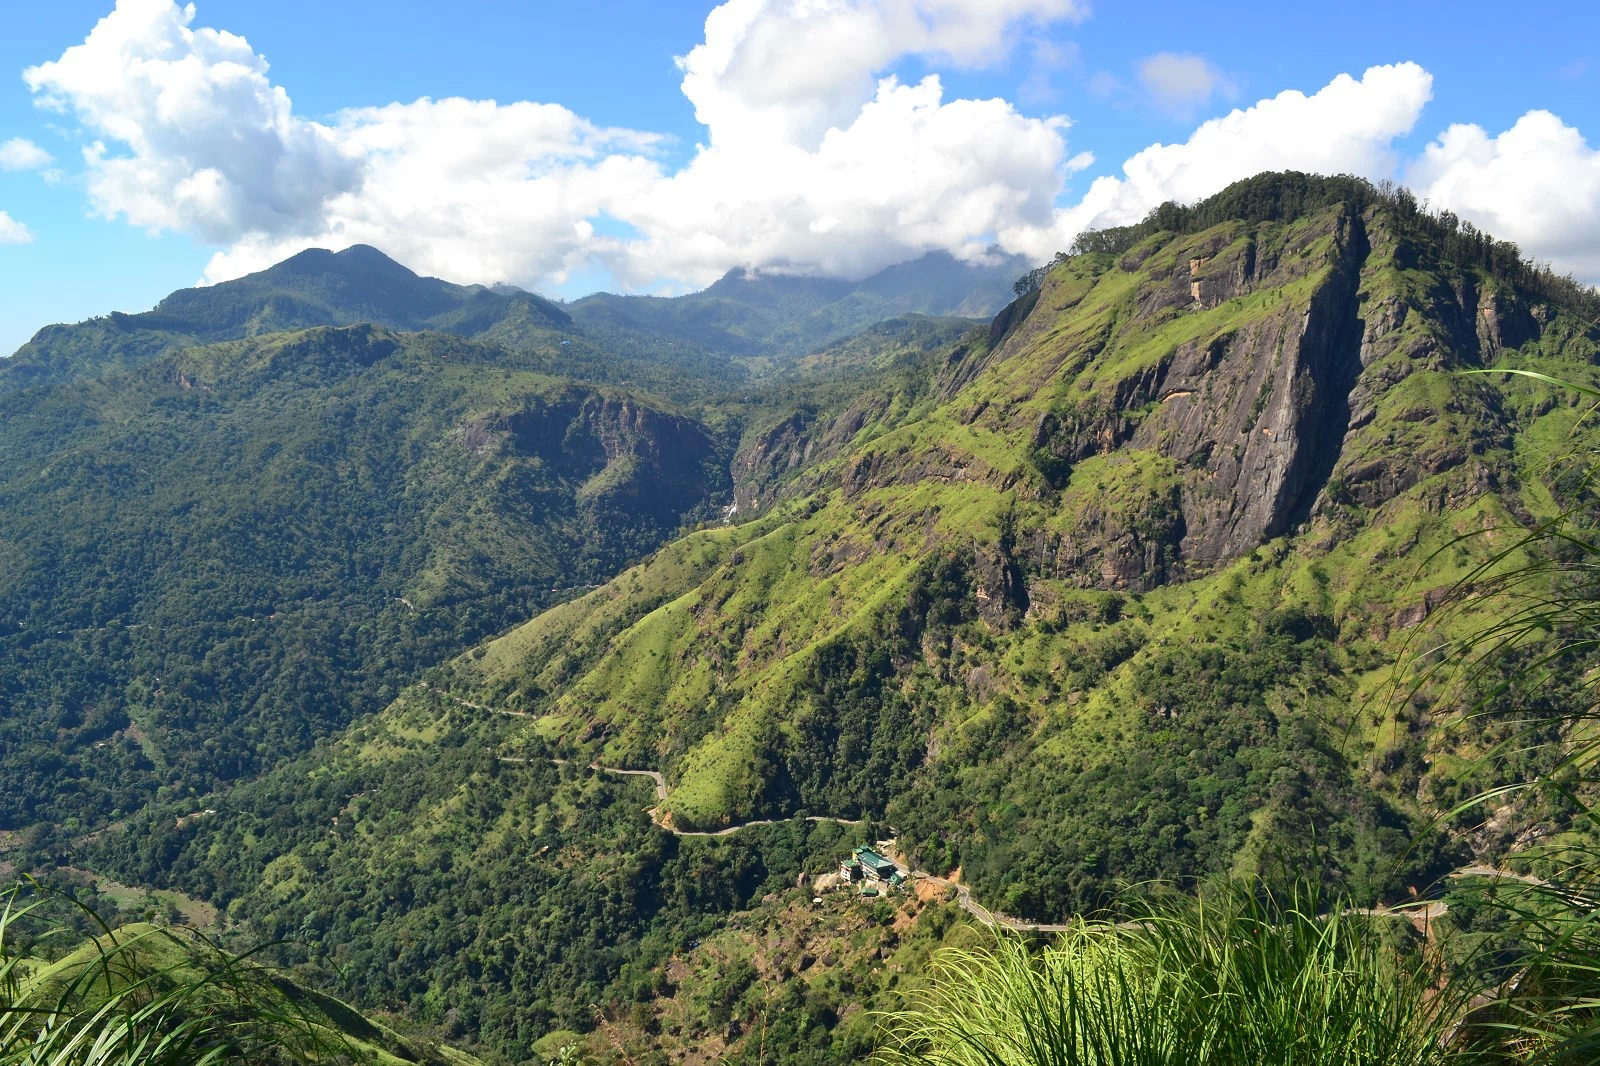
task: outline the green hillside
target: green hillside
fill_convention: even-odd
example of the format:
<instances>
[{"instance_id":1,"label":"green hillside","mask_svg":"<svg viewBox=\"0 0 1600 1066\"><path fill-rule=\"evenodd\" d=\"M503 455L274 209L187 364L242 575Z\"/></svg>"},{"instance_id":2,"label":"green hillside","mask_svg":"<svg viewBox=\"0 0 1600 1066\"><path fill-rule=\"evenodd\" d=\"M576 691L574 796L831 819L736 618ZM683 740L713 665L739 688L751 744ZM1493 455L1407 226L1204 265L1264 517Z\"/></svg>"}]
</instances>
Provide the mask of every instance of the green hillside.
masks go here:
<instances>
[{"instance_id":1,"label":"green hillside","mask_svg":"<svg viewBox=\"0 0 1600 1066\"><path fill-rule=\"evenodd\" d=\"M720 839L674 837L656 830L645 813L649 784L550 760L547 747L518 736L517 719L474 711L420 686L317 752L231 792L211 817L178 825L168 818L141 820L103 839L95 859L145 883L182 883L225 905L228 921L256 937L283 941L283 957L325 974L332 991L355 1002L400 1008L467 1049L525 1063L548 1035L609 1027L597 1041L622 1040L637 1055L668 1039L645 1020L689 1009L674 1037L680 1046L741 1036L765 993L784 990L811 1002L811 1014L790 1019L787 1040L836 1062L827 1049L870 1048L872 1020L857 1018L852 1044L832 1032L840 1013L859 1007L862 989L839 985L830 965L758 980L754 971L686 977L676 972L690 960L703 967L730 925L767 922L811 897L796 877L836 868L839 856L870 837L870 827L788 821ZM851 899L841 899L812 934L829 952L842 950L830 935L851 924L877 949L880 924ZM863 964L864 989L884 979Z\"/></svg>"},{"instance_id":2,"label":"green hillside","mask_svg":"<svg viewBox=\"0 0 1600 1066\"><path fill-rule=\"evenodd\" d=\"M922 328L888 327L877 346L817 358L842 375L706 408L742 440L731 465L737 521L692 532L609 582L471 650L329 745L207 802L215 815L178 821L170 803L87 846L84 860L132 882L183 888L322 968L356 1001L396 1003L432 1025L450 1016L513 1060L549 1032L573 1029L638 1051L797 1062L846 1062L873 1039L860 1008L916 975L922 954L968 921L948 908L888 907L880 935L829 909L838 932L799 944L810 887L793 887L891 825L914 866L961 880L985 907L1027 920L1100 912L1130 883L1194 884L1210 875L1312 876L1358 898L1396 897L1498 851L1552 812L1531 801L1496 810L1487 830L1431 832L1437 813L1492 782L1472 758L1506 734L1493 722L1463 723L1464 694L1430 687L1393 699L1391 665L1418 639L1465 631L1483 617L1471 600L1444 621L1429 617L1453 584L1509 542L1503 532L1554 510L1561 455L1591 446L1592 429L1569 397L1528 379L1462 375L1467 368L1533 368L1589 382L1600 343L1584 293L1525 266L1503 247L1360 182L1270 175L1124 231L1092 235L988 327L931 347ZM1576 693L1557 683L1499 697L1508 718L1569 708ZM662 771L665 800L643 783L580 764ZM774 1002L787 1003L794 1025L759 1041ZM681 836L769 820L725 837ZM1550 757L1531 750L1518 773Z\"/></svg>"},{"instance_id":3,"label":"green hillside","mask_svg":"<svg viewBox=\"0 0 1600 1066\"><path fill-rule=\"evenodd\" d=\"M367 325L273 334L170 352L136 369L9 394L0 401L0 752L0 829L54 823L72 833L121 817L157 795L200 795L301 752L321 734L387 702L425 666L616 572L697 518L708 517L727 490L724 448L697 422L625 392L571 384L536 372L505 351L437 333L400 334Z\"/></svg>"},{"instance_id":4,"label":"green hillside","mask_svg":"<svg viewBox=\"0 0 1600 1066\"><path fill-rule=\"evenodd\" d=\"M1264 191L1235 218L1181 232L1152 228L1123 249L1072 256L1046 275L1039 290L948 354L920 404L856 429L848 445L793 484L790 501L757 524L694 537L704 563L685 569L671 552L579 600L552 610L458 664L452 685L473 702L526 712L541 738L617 765L661 768L675 787L666 806L678 827L715 827L793 811L888 818L930 869L961 868L976 891L1010 913L1048 918L1104 903L1118 883L1312 864L1340 883L1380 891L1438 873L1452 857L1440 839L1408 849L1450 762L1428 745L1452 707L1394 707L1374 698L1410 628L1495 542L1461 535L1550 510L1543 462L1578 416L1541 387L1460 376L1472 366L1534 366L1586 379L1597 343L1591 326L1542 293L1452 252L1433 224L1352 183Z\"/></svg>"},{"instance_id":5,"label":"green hillside","mask_svg":"<svg viewBox=\"0 0 1600 1066\"><path fill-rule=\"evenodd\" d=\"M429 1066L474 1066L482 1060L434 1042L405 1037L330 996L304 987L253 959L234 956L191 931L139 923L100 930L64 955L28 956L25 951L59 952L70 929L59 914L41 921L40 903L13 895L0 944L0 1054L23 1054L30 1038L37 1038L27 1062L134 1061L145 1063L229 1062L338 1063L384 1066L419 1063ZM37 1030L56 1030L49 1039Z\"/></svg>"}]
</instances>

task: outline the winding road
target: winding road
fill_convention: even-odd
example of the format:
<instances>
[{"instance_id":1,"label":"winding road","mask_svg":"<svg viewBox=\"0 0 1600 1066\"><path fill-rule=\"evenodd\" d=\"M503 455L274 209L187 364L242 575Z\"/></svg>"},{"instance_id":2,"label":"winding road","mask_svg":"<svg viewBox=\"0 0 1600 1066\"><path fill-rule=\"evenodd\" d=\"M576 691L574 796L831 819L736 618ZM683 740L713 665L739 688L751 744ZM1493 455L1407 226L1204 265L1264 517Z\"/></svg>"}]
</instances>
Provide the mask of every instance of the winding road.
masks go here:
<instances>
[{"instance_id":1,"label":"winding road","mask_svg":"<svg viewBox=\"0 0 1600 1066\"><path fill-rule=\"evenodd\" d=\"M626 769L606 766L594 761L586 765L590 769L619 776L648 778L653 782L658 806L646 809L656 827L680 837L727 837L748 828L776 824L790 819L756 819L714 831L694 831L680 829L666 823L658 805L664 803L669 795L669 788L663 775L659 772L651 770ZM864 820L824 816L808 816L805 820L812 823L825 822L850 825L864 825ZM501 756L499 762L525 764L526 758ZM550 762L555 765L566 765L570 760L551 757Z\"/></svg>"},{"instance_id":2,"label":"winding road","mask_svg":"<svg viewBox=\"0 0 1600 1066\"><path fill-rule=\"evenodd\" d=\"M1073 929L1073 923L1028 922L984 907L972 898L971 891L966 885L910 866L897 856L890 856L912 879L954 889L960 907L986 927L1021 932L1058 933ZM657 771L611 767L592 762L587 765L590 769L619 776L649 778L654 786L656 805L646 809L655 827L680 837L705 838L726 837L750 828L775 824L789 819L757 819L713 831L684 830L670 825L662 809L670 791L664 775ZM1441 899L1390 907L1362 908L1357 912L1378 916L1401 916L1428 924L1448 911L1448 904ZM1536 886L1548 887L1549 883L1538 878L1474 863L1457 869L1446 875L1451 879L1478 877L1512 880ZM528 717L528 713L490 707L468 701L424 683L427 690L462 706L489 713ZM808 816L805 820L812 823L827 822L846 825L862 825L864 820L825 816ZM501 756L499 762L525 764L525 758ZM549 762L565 766L570 760L553 757Z\"/></svg>"}]
</instances>

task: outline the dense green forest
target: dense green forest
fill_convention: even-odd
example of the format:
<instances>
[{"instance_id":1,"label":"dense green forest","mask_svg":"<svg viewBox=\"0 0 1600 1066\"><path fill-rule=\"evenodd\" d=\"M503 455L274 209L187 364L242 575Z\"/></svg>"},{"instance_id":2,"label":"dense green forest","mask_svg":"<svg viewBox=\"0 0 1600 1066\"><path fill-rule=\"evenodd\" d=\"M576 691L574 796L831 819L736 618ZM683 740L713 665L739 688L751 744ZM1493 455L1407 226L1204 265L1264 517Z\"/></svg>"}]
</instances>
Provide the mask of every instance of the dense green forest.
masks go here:
<instances>
[{"instance_id":1,"label":"dense green forest","mask_svg":"<svg viewBox=\"0 0 1600 1066\"><path fill-rule=\"evenodd\" d=\"M648 1041L652 1003L675 993L667 962L693 953L741 913L810 895L809 879L835 866L852 845L871 839L871 828L792 820L723 839L680 838L659 831L643 812L646 785L570 764L556 765L538 740L510 739L508 726L420 687L331 746L231 792L225 806L204 820L147 820L107 839L96 860L141 883L177 886L222 905L228 923L283 944L279 958L336 978L336 994L417 1018L457 1045L514 1057L550 1032L593 1029L597 1004L612 1005L637 1040ZM795 974L761 988L753 968L716 990L685 982L711 999L688 1023L704 1034L739 1035L757 998L798 996L813 1020L789 1019L787 1036L772 1035L767 1051L800 1061L838 1062L871 1048L871 1026L859 1018L852 1044L834 1024L855 1001L855 985L813 987ZM865 989L882 979L866 972Z\"/></svg>"},{"instance_id":2,"label":"dense green forest","mask_svg":"<svg viewBox=\"0 0 1600 1066\"><path fill-rule=\"evenodd\" d=\"M79 832L129 813L158 794L202 795L305 750L315 738L387 702L425 666L612 573L695 519L708 517L728 490L722 448L698 423L627 395L576 386L528 370L504 351L438 334L398 334L362 326L282 334L185 350L84 383L35 387L5 400L12 408L0 428L0 493L6 561L0 576L0 695L5 756L0 759L0 827Z\"/></svg>"},{"instance_id":3,"label":"dense green forest","mask_svg":"<svg viewBox=\"0 0 1600 1066\"><path fill-rule=\"evenodd\" d=\"M1279 174L1096 236L1017 283L1015 303L974 329L972 271L947 262L855 283L736 274L694 299L599 297L566 306L418 278L368 250L277 267L215 302L181 293L140 323L102 322L41 335L0 386L0 635L1 861L82 886L87 872L215 904L230 938L270 941L300 981L431 1030L489 1061L544 1061L566 1048L637 1060L837 1062L861 1058L882 1035L870 1008L898 1009L928 986L930 952L983 937L957 891L1016 920L1116 919L1219 882L1301 886L1356 910L1439 894L1454 872L1500 862L1510 845L1565 830L1582 797L1544 790L1460 808L1471 797L1561 770L1562 746L1586 705L1587 650L1569 649L1551 680L1401 678L1421 642L1460 641L1493 620L1493 582L1520 567L1554 590L1543 546L1504 537L1559 516L1587 483L1569 457L1594 443L1579 395L1513 369L1591 384L1600 343L1589 294L1458 221L1355 179ZM850 847L892 835L907 864L934 876L892 899L818 888ZM1461 903L1460 929L1520 958L1492 909ZM392 300L409 302L411 319L351 326ZM660 772L665 789L594 767Z\"/></svg>"}]
</instances>

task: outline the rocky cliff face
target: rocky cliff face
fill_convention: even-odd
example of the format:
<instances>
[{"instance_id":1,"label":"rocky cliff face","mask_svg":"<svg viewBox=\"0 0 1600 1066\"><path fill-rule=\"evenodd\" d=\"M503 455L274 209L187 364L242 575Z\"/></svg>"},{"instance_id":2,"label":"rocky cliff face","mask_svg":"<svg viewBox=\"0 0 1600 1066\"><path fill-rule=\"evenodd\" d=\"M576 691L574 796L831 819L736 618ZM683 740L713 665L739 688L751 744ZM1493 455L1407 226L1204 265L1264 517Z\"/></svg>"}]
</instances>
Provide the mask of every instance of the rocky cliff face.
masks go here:
<instances>
[{"instance_id":1,"label":"rocky cliff face","mask_svg":"<svg viewBox=\"0 0 1600 1066\"><path fill-rule=\"evenodd\" d=\"M1323 267L1305 302L1285 300L1276 309L1202 345L1193 341L1178 347L1145 391L1158 405L1131 437L1131 446L1158 451L1183 467L1181 558L1202 566L1234 558L1283 531L1306 510L1331 465L1348 419L1347 394L1358 371L1360 269L1369 249L1363 220L1344 215L1329 221L1331 234L1312 230L1304 239L1320 242L1331 236L1331 246L1292 260L1297 267L1322 259ZM1231 264L1209 256L1189 258L1187 289L1196 305L1210 308L1248 294L1257 285L1285 285L1294 279L1274 277L1283 267L1255 259L1255 242L1247 242ZM1185 278L1174 277L1170 291L1182 292Z\"/></svg>"},{"instance_id":2,"label":"rocky cliff face","mask_svg":"<svg viewBox=\"0 0 1600 1066\"><path fill-rule=\"evenodd\" d=\"M1028 551L1038 569L1093 587L1142 589L1226 563L1328 510L1328 485L1344 498L1369 507L1506 444L1505 426L1492 389L1458 381L1442 405L1396 405L1397 388L1416 372L1463 369L1540 338L1541 314L1493 283L1424 284L1414 292L1398 266L1416 255L1380 214L1335 210L1292 229L1225 227L1164 249L1142 248L1121 257L1115 267L1138 280L1114 326L1074 337L1070 358L1060 339L1062 315L1071 315L1084 294L1061 277L996 320L998 342L985 367L1044 357L1052 371L1114 358L1118 331L1175 336L1120 373L1100 376L1088 387L1063 390L1032 408L1009 396L1011 416L1038 409L1029 442L1037 469L1052 488L1070 495L1074 468L1093 457L1149 452L1172 462L1172 480L1135 505L1100 502L1063 537L1036 530ZM1492 466L1477 465L1461 489L1484 491L1498 483ZM1181 323L1211 314L1215 328L1182 330Z\"/></svg>"},{"instance_id":3,"label":"rocky cliff face","mask_svg":"<svg viewBox=\"0 0 1600 1066\"><path fill-rule=\"evenodd\" d=\"M1382 220L1337 208L1298 225L1225 226L1193 238L1148 243L1081 275L1058 276L998 314L987 332L956 345L934 371L934 391L948 401L954 421L1004 434L1028 451L1031 467L1004 467L932 439L919 448L850 450L858 433L887 407L883 398L870 392L833 416L796 415L750 441L734 461L737 513L751 515L778 499L833 482L850 495L898 483L981 481L1043 499L1064 499L1065 528L1029 530L1017 547L1024 567L1089 587L1141 590L1225 563L1308 520L1337 468L1340 490L1368 505L1461 463L1484 442L1441 438L1408 455L1369 446L1377 399L1418 368L1474 365L1487 353L1538 338L1538 321L1512 295L1468 282L1432 293L1421 308L1393 288L1397 259L1412 255ZM1157 455L1171 462L1163 481L1126 500L1102 489L1086 508L1073 505L1072 472L1087 460L1124 453ZM1480 439L1496 422L1485 394L1469 389L1452 403ZM1121 276L1129 289L1112 315L1083 305L1094 283ZM985 389L983 379L1009 376L1026 391ZM799 476L843 456L826 475ZM1421 422L1420 408L1395 420Z\"/></svg>"},{"instance_id":4,"label":"rocky cliff face","mask_svg":"<svg viewBox=\"0 0 1600 1066\"><path fill-rule=\"evenodd\" d=\"M622 762L659 766L676 784L669 803L679 826L709 826L801 808L863 812L876 803L872 787L827 782L904 780L913 770L960 780L973 746L962 739L1002 696L1031 711L1030 727L1090 747L1171 727L1186 710L1163 695L1147 707L1128 693L1164 688L1168 671L1203 671L1281 633L1343 634L1381 641L1425 615L1437 589L1414 586L1419 557L1521 506L1513 426L1549 408L1509 407L1488 380L1457 373L1508 353L1594 351L1594 338L1494 275L1442 267L1437 252L1379 207L1340 205L1258 221L1230 220L1192 234L1153 233L1124 250L1072 256L990 324L926 362L913 402L873 385L832 410L796 414L750 437L734 462L739 524L682 544L623 584L531 623L469 674L484 695L544 716L548 731ZM1202 662L1175 664L1164 649L1211 643L1221 631L1241 643ZM852 739L817 748L806 723L849 720ZM1255 631L1282 609L1292 612L1286 630ZM806 765L805 783L767 770ZM906 617L941 620L907 635Z\"/></svg>"},{"instance_id":5,"label":"rocky cliff face","mask_svg":"<svg viewBox=\"0 0 1600 1066\"><path fill-rule=\"evenodd\" d=\"M632 520L645 519L668 528L726 486L716 444L698 422L643 405L631 398L572 387L557 398L536 398L518 410L477 416L456 431L461 444L479 455L496 449L534 459L578 485L578 501L589 510L625 509Z\"/></svg>"},{"instance_id":6,"label":"rocky cliff face","mask_svg":"<svg viewBox=\"0 0 1600 1066\"><path fill-rule=\"evenodd\" d=\"M839 413L795 415L749 441L733 463L737 513L748 517L784 498L832 483L850 496L895 484L983 482L1060 505L1057 527L1027 530L1017 545L1020 566L1083 587L1140 591L1217 567L1324 513L1341 499L1369 507L1506 444L1492 389L1460 382L1443 404L1453 432L1437 431L1439 410L1424 403L1380 412L1380 402L1415 372L1463 368L1538 339L1544 311L1491 282L1431 280L1414 292L1406 288L1401 270L1417 256L1382 215L1340 208L1293 225L1224 226L1194 237L1150 243L1075 275L1069 270L1000 312L987 332L959 343L931 373L955 423L1002 434L1031 462L1007 467L930 437L915 448L854 448L859 433L889 407L884 396L868 391ZM1119 455L1158 456L1167 463L1158 476L1144 457L1139 491L1130 496L1096 485L1080 507L1073 472L1088 460ZM1112 314L1084 304L1110 278L1127 290ZM1479 463L1459 492L1488 491L1499 482L1492 466Z\"/></svg>"}]
</instances>

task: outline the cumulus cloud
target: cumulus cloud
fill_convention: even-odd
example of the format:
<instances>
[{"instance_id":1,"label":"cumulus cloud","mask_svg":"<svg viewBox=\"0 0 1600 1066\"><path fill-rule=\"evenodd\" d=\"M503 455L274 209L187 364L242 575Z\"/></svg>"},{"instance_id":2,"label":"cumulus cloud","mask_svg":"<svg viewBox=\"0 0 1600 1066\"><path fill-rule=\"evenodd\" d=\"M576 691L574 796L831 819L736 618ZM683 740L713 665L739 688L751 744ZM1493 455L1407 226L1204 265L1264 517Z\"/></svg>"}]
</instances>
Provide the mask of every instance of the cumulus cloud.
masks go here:
<instances>
[{"instance_id":1,"label":"cumulus cloud","mask_svg":"<svg viewBox=\"0 0 1600 1066\"><path fill-rule=\"evenodd\" d=\"M40 169L54 162L53 157L46 151L27 139L21 138L12 138L0 143L0 170L16 171Z\"/></svg>"},{"instance_id":2,"label":"cumulus cloud","mask_svg":"<svg viewBox=\"0 0 1600 1066\"><path fill-rule=\"evenodd\" d=\"M0 211L0 245L32 243L33 235L25 225L15 220L6 211Z\"/></svg>"},{"instance_id":3,"label":"cumulus cloud","mask_svg":"<svg viewBox=\"0 0 1600 1066\"><path fill-rule=\"evenodd\" d=\"M91 196L100 213L156 229L181 229L226 246L207 269L213 281L259 267L309 244L375 243L420 269L449 276L550 283L585 265L606 265L631 285L708 282L731 266L787 263L791 269L861 273L937 247L980 257L998 227L1047 225L1066 176L1089 158L1067 156L1064 118L1027 118L1005 101L946 100L937 76L909 86L880 73L906 54L972 67L1005 55L1025 27L1082 15L1081 0L730 0L709 14L705 42L680 59L684 89L707 128L707 143L676 173L662 168L653 134L597 127L559 105L432 99L343 112L327 124L302 119L243 37L194 25L195 9L165 0L120 0L82 44L24 74L42 104L74 114L95 139L85 153ZM595 228L602 217L632 225L637 236L609 236Z\"/></svg>"},{"instance_id":4,"label":"cumulus cloud","mask_svg":"<svg viewBox=\"0 0 1600 1066\"><path fill-rule=\"evenodd\" d=\"M994 63L1048 24L1084 16L1085 0L728 0L707 16L704 41L679 60L683 88L707 134L688 162L674 169L664 164L663 137L596 125L560 105L430 98L342 112L321 123L301 117L245 39L195 24L195 9L166 0L121 0L80 45L24 73L40 104L75 117L84 132L88 191L99 213L155 229L180 229L223 247L206 271L214 281L258 269L308 246L377 245L419 270L461 280L508 280L531 287L562 283L576 271L602 266L631 288L704 284L734 266L857 275L939 248L975 260L994 247L1045 259L1085 228L1134 222L1165 199L1193 201L1260 170L1289 168L1390 178L1402 168L1393 142L1413 129L1431 94L1431 76L1413 62L1370 68L1359 79L1343 74L1315 93L1288 91L1204 123L1183 144L1153 145L1125 162L1120 176L1098 178L1076 202L1062 202L1069 180L1094 157L1069 150L1066 118L1027 115L1005 100L949 99L935 74L907 84L888 72L906 55L964 68ZM1551 116L1530 116L1496 139L1473 127L1452 127L1408 174L1435 199L1561 263L1596 245L1593 229L1570 234L1556 218L1595 217L1595 153ZM1163 55L1146 59L1138 72L1147 89L1177 104L1224 92L1223 77L1199 56ZM1507 183L1528 193L1515 211L1490 191Z\"/></svg>"},{"instance_id":5,"label":"cumulus cloud","mask_svg":"<svg viewBox=\"0 0 1600 1066\"><path fill-rule=\"evenodd\" d=\"M1312 96L1293 89L1203 124L1182 144L1150 146L1124 162L1122 176L1097 178L1079 203L1058 212L1051 230L1020 230L1002 234L1007 243L1035 257L1043 257L1085 229L1131 224L1168 199L1191 203L1262 170L1291 169L1322 173L1353 173L1379 179L1393 174L1399 162L1393 142L1413 129L1432 93L1432 76L1415 63L1370 67L1359 80L1342 74Z\"/></svg>"},{"instance_id":6,"label":"cumulus cloud","mask_svg":"<svg viewBox=\"0 0 1600 1066\"><path fill-rule=\"evenodd\" d=\"M1231 79L1207 59L1201 55L1164 52L1141 59L1136 66L1137 77L1145 91L1160 108L1174 115L1187 116L1203 105L1208 104L1215 95L1233 96L1237 90Z\"/></svg>"},{"instance_id":7,"label":"cumulus cloud","mask_svg":"<svg viewBox=\"0 0 1600 1066\"><path fill-rule=\"evenodd\" d=\"M1089 160L1065 160L1065 119L1029 119L1003 100L944 100L940 79L931 75L913 86L886 78L848 126L831 128L814 151L792 144L713 143L684 168L614 210L646 237L623 248L620 267L625 279L639 284L664 268L675 276L711 278L732 263L788 263L826 273L862 274L932 249L946 249L970 259L980 258L1000 226L1049 225L1065 172Z\"/></svg>"},{"instance_id":8,"label":"cumulus cloud","mask_svg":"<svg viewBox=\"0 0 1600 1066\"><path fill-rule=\"evenodd\" d=\"M704 42L679 59L684 91L709 136L690 164L613 210L643 236L616 249L609 262L626 283L645 284L653 273L706 282L732 265L786 264L795 269L859 275L935 248L980 258L1001 226L1046 225L1067 176L1093 158L1067 156L1064 117L1026 117L1004 100L945 100L942 81L933 75L911 86L879 73L904 56L917 55L960 67L979 67L1009 55L1020 27L1083 17L1088 7L1081 0L729 0L707 16Z\"/></svg>"},{"instance_id":9,"label":"cumulus cloud","mask_svg":"<svg viewBox=\"0 0 1600 1066\"><path fill-rule=\"evenodd\" d=\"M712 11L705 22L705 41L677 61L684 74L683 89L714 143L782 143L813 149L829 130L850 125L863 105L876 97L877 74L903 56L921 55L959 66L978 67L1003 57L1013 44L1014 26L1029 20L1041 23L1086 15L1084 0L729 0Z\"/></svg>"},{"instance_id":10,"label":"cumulus cloud","mask_svg":"<svg viewBox=\"0 0 1600 1066\"><path fill-rule=\"evenodd\" d=\"M179 7L170 0L119 0L114 10L96 25L83 43L67 49L59 59L26 69L23 77L41 105L73 114L96 140L85 149L90 198L100 214L154 229L185 229L218 244L249 234L293 233L332 196L360 187L364 162L324 126L295 116L287 92L268 81L267 64L240 36L210 28L192 29L194 5Z\"/></svg>"},{"instance_id":11,"label":"cumulus cloud","mask_svg":"<svg viewBox=\"0 0 1600 1066\"><path fill-rule=\"evenodd\" d=\"M333 131L341 147L365 162L361 186L329 196L300 232L287 235L265 232L247 234L210 262L206 275L215 281L265 267L310 244L337 248L356 243L372 243L417 269L457 279L560 283L567 273L606 251L606 240L596 237L591 220L615 202L644 195L663 175L652 155L660 140L651 134L597 127L558 105L426 98L412 103L344 111Z\"/></svg>"},{"instance_id":12,"label":"cumulus cloud","mask_svg":"<svg viewBox=\"0 0 1600 1066\"><path fill-rule=\"evenodd\" d=\"M1525 113L1512 127L1493 137L1479 125L1451 125L1406 172L1406 183L1433 206L1452 210L1497 237L1518 242L1524 249L1590 281L1600 281L1600 151L1590 147L1580 132L1546 110Z\"/></svg>"}]
</instances>

